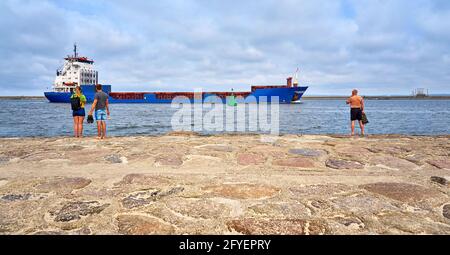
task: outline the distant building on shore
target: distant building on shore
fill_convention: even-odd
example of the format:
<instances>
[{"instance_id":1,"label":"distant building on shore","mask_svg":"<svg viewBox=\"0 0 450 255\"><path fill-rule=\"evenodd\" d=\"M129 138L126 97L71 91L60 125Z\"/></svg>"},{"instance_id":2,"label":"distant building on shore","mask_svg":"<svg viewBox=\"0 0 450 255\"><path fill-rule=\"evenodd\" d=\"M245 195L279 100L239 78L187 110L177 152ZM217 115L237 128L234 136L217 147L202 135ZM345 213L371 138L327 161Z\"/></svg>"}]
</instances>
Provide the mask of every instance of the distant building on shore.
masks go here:
<instances>
[{"instance_id":1,"label":"distant building on shore","mask_svg":"<svg viewBox=\"0 0 450 255\"><path fill-rule=\"evenodd\" d=\"M429 92L428 89L422 88L417 88L412 91L412 96L415 97L427 97L429 96Z\"/></svg>"}]
</instances>

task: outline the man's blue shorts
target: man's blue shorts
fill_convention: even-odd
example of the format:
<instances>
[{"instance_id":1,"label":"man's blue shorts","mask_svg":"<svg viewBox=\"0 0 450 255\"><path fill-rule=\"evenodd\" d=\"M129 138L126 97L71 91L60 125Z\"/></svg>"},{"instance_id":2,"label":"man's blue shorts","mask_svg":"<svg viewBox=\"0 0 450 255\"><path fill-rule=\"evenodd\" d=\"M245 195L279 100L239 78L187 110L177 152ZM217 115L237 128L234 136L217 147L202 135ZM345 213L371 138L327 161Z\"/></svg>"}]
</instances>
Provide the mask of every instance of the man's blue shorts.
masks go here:
<instances>
[{"instance_id":1,"label":"man's blue shorts","mask_svg":"<svg viewBox=\"0 0 450 255\"><path fill-rule=\"evenodd\" d=\"M105 110L104 109L100 109L95 111L95 119L98 121L106 121L107 117L107 114Z\"/></svg>"}]
</instances>

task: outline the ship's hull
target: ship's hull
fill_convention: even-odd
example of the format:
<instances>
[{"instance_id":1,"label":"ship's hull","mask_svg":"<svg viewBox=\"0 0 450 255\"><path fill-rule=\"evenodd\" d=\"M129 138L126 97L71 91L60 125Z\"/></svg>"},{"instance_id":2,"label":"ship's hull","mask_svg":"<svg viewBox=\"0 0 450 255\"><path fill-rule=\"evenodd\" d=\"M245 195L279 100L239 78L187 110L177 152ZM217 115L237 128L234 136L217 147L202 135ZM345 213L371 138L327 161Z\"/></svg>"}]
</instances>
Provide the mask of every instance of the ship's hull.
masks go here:
<instances>
[{"instance_id":1,"label":"ship's hull","mask_svg":"<svg viewBox=\"0 0 450 255\"><path fill-rule=\"evenodd\" d=\"M201 103L204 102L226 103L228 97L232 95L236 96L236 102L239 103L243 102L256 103L266 102L270 103L277 102L286 104L300 100L304 93L308 87L292 87L282 86L252 87L251 92L205 92L196 94L192 92L111 92L111 85L104 85L103 89L109 96L109 103L127 103L125 104L136 103L163 104L170 104L175 100L181 102ZM71 92L45 92L44 94L49 101L55 103L70 103ZM90 85L82 85L83 94L86 96L88 103L93 102L95 93L94 86Z\"/></svg>"}]
</instances>

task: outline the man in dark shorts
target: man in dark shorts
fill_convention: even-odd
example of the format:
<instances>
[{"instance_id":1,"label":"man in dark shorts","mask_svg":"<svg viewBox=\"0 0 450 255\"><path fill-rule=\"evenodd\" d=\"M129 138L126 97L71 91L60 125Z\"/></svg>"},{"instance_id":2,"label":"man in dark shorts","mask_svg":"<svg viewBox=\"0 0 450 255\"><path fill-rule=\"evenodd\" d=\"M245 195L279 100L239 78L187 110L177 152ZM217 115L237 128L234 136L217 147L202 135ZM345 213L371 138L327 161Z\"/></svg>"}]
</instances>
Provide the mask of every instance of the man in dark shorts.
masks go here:
<instances>
[{"instance_id":1,"label":"man in dark shorts","mask_svg":"<svg viewBox=\"0 0 450 255\"><path fill-rule=\"evenodd\" d=\"M101 139L105 139L106 137L106 123L107 115L109 119L110 114L109 109L108 94L102 91L102 87L101 84L97 84L96 87L96 91L94 100L93 104L89 113L91 116L95 108L95 118L97 122L98 137L96 138Z\"/></svg>"},{"instance_id":2,"label":"man in dark shorts","mask_svg":"<svg viewBox=\"0 0 450 255\"><path fill-rule=\"evenodd\" d=\"M351 111L350 110L351 124L351 133L352 137L354 134L355 125L355 121L358 120L360 128L361 128L361 135L364 136L364 125L362 121L362 116L364 112L364 101L362 97L358 95L358 92L355 88L352 92L352 96L351 97L347 99L346 103L350 105Z\"/></svg>"}]
</instances>

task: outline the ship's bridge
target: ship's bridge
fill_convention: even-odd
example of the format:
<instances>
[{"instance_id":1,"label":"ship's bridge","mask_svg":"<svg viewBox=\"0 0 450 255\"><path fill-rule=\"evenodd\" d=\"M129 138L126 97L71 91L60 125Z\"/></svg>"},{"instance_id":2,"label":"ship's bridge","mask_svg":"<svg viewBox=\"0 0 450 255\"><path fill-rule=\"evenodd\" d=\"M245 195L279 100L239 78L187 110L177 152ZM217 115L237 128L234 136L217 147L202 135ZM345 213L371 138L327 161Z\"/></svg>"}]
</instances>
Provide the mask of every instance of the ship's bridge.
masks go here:
<instances>
[{"instance_id":1,"label":"ship's bridge","mask_svg":"<svg viewBox=\"0 0 450 255\"><path fill-rule=\"evenodd\" d=\"M76 86L87 85L93 85L98 83L98 72L94 68L94 61L86 57L79 56L77 52L77 47L75 43L74 48L74 55L65 57L63 66L57 70L53 90L57 92L71 92Z\"/></svg>"}]
</instances>

